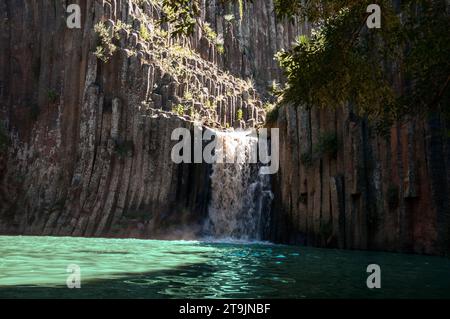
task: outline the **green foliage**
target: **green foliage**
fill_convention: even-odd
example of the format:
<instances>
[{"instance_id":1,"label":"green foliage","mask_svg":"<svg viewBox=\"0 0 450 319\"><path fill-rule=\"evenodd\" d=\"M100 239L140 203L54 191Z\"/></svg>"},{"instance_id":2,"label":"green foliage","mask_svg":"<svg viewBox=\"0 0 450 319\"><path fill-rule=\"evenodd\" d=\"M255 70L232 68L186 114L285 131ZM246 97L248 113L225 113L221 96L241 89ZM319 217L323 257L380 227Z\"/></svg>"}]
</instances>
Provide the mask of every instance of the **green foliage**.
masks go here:
<instances>
[{"instance_id":1,"label":"green foliage","mask_svg":"<svg viewBox=\"0 0 450 319\"><path fill-rule=\"evenodd\" d=\"M236 117L237 121L241 121L243 118L243 113L242 109L239 109L236 114Z\"/></svg>"},{"instance_id":2,"label":"green foliage","mask_svg":"<svg viewBox=\"0 0 450 319\"><path fill-rule=\"evenodd\" d=\"M393 91L388 85L382 75L381 64L375 62L368 50L362 52L361 48L356 46L353 42L358 42L355 35L359 32L361 20L365 23L365 19L361 19L360 15L359 11L363 12L364 5L355 5L354 8L341 10L324 21L319 28L313 31L310 38L303 36L299 38L293 48L287 52L280 52L277 57L288 78L288 84L283 94L283 99L287 102L293 102L299 105L313 106L325 108L342 105L348 101L353 101L356 106L369 112L392 105Z\"/></svg>"},{"instance_id":3,"label":"green foliage","mask_svg":"<svg viewBox=\"0 0 450 319\"><path fill-rule=\"evenodd\" d=\"M221 55L223 55L225 53L225 49L223 44L216 44L216 49L218 54L219 53Z\"/></svg>"},{"instance_id":4,"label":"green foliage","mask_svg":"<svg viewBox=\"0 0 450 319\"><path fill-rule=\"evenodd\" d=\"M189 35L193 33L198 22L201 13L200 6L200 0L162 0L164 14L161 20L161 23L170 23L172 27L171 34L172 36ZM244 13L244 1L248 1L252 2L252 0L220 0L223 3L238 1L240 17L242 20Z\"/></svg>"},{"instance_id":5,"label":"green foliage","mask_svg":"<svg viewBox=\"0 0 450 319\"><path fill-rule=\"evenodd\" d=\"M151 36L150 35L150 34L147 28L144 24L141 24L140 27L140 33L139 31L141 39L145 41L149 41Z\"/></svg>"},{"instance_id":6,"label":"green foliage","mask_svg":"<svg viewBox=\"0 0 450 319\"><path fill-rule=\"evenodd\" d=\"M194 30L197 23L197 20L200 14L200 0L162 0L164 14L161 21L163 23L170 23L173 28L171 32L172 36L188 35L192 34Z\"/></svg>"},{"instance_id":7,"label":"green foliage","mask_svg":"<svg viewBox=\"0 0 450 319\"><path fill-rule=\"evenodd\" d=\"M119 33L120 29L129 32L131 31L131 26L124 23L118 19L114 26L108 27L105 22L98 22L94 27L94 29L97 34L99 38L99 44L96 49L94 53L97 57L105 63L109 61L109 60L117 50L117 46L113 42L120 39Z\"/></svg>"},{"instance_id":8,"label":"green foliage","mask_svg":"<svg viewBox=\"0 0 450 319\"><path fill-rule=\"evenodd\" d=\"M202 24L202 29L204 33L204 35L210 42L214 43L216 40L217 36L216 32L212 29L209 23L206 22Z\"/></svg>"},{"instance_id":9,"label":"green foliage","mask_svg":"<svg viewBox=\"0 0 450 319\"><path fill-rule=\"evenodd\" d=\"M214 102L210 100L207 100L205 103L205 107L208 109L212 110L216 109L216 106Z\"/></svg>"},{"instance_id":10,"label":"green foliage","mask_svg":"<svg viewBox=\"0 0 450 319\"><path fill-rule=\"evenodd\" d=\"M313 164L313 158L311 153L309 152L305 152L301 154L300 159L301 163L307 168L312 166Z\"/></svg>"},{"instance_id":11,"label":"green foliage","mask_svg":"<svg viewBox=\"0 0 450 319\"><path fill-rule=\"evenodd\" d=\"M134 151L134 145L133 141L127 140L126 140L119 139L115 140L115 147L114 149L116 154L121 158L128 156L132 156Z\"/></svg>"},{"instance_id":12,"label":"green foliage","mask_svg":"<svg viewBox=\"0 0 450 319\"><path fill-rule=\"evenodd\" d=\"M223 39L220 35L219 37L216 32L211 28L210 24L205 22L201 26L203 31L203 35L208 41L216 46L217 51L220 55L224 53L224 46Z\"/></svg>"},{"instance_id":13,"label":"green foliage","mask_svg":"<svg viewBox=\"0 0 450 319\"><path fill-rule=\"evenodd\" d=\"M311 36L300 36L291 49L279 53L277 57L287 79L287 85L279 92L283 101L310 108L315 107L327 108L340 106L350 103L357 114L366 116L378 127L386 128L395 121L414 115L448 110L450 103L450 58L450 23L448 6L445 0L405 0L395 7L395 0L380 0L376 2L381 8L382 16L382 27L378 29L367 29L366 22L369 15L366 11L372 0L274 0L275 11L279 18L293 19L298 18L306 20L313 26ZM170 22L172 26L172 35L190 35L200 19L200 0L163 0L164 15L161 22ZM224 0L222 2L237 1L242 19L244 5L242 0ZM217 43L218 51L223 53L223 43ZM214 34L205 30L206 37L213 39ZM107 55L108 49L103 48L99 54Z\"/></svg>"},{"instance_id":14,"label":"green foliage","mask_svg":"<svg viewBox=\"0 0 450 319\"><path fill-rule=\"evenodd\" d=\"M201 118L200 113L195 109L193 105L189 108L189 116L190 116L192 120L200 120Z\"/></svg>"},{"instance_id":15,"label":"green foliage","mask_svg":"<svg viewBox=\"0 0 450 319\"><path fill-rule=\"evenodd\" d=\"M169 34L167 31L163 30L160 28L155 28L154 31L155 35L161 38L168 38Z\"/></svg>"},{"instance_id":16,"label":"green foliage","mask_svg":"<svg viewBox=\"0 0 450 319\"><path fill-rule=\"evenodd\" d=\"M9 136L7 131L2 123L0 123L0 154L4 154L7 150L8 146L9 146L10 142Z\"/></svg>"},{"instance_id":17,"label":"green foliage","mask_svg":"<svg viewBox=\"0 0 450 319\"><path fill-rule=\"evenodd\" d=\"M185 111L185 109L183 105L182 104L178 104L172 108L172 112L179 115L179 116L183 116Z\"/></svg>"},{"instance_id":18,"label":"green foliage","mask_svg":"<svg viewBox=\"0 0 450 319\"><path fill-rule=\"evenodd\" d=\"M57 102L59 98L59 94L54 90L53 89L49 89L47 92L47 96L50 103L55 103Z\"/></svg>"},{"instance_id":19,"label":"green foliage","mask_svg":"<svg viewBox=\"0 0 450 319\"><path fill-rule=\"evenodd\" d=\"M316 144L312 146L312 152L308 151L301 154L300 159L301 163L307 168L313 166L314 162L318 161L322 159L326 156L331 156L329 157L335 158L339 149L339 145L337 135L332 132L324 132L319 135L318 139Z\"/></svg>"},{"instance_id":20,"label":"green foliage","mask_svg":"<svg viewBox=\"0 0 450 319\"><path fill-rule=\"evenodd\" d=\"M315 23L321 20L325 17L328 17L334 14L343 8L348 8L362 2L361 0L314 0L310 1L292 0L274 0L275 11L279 19L287 18L288 19L294 19L295 17Z\"/></svg>"},{"instance_id":21,"label":"green foliage","mask_svg":"<svg viewBox=\"0 0 450 319\"><path fill-rule=\"evenodd\" d=\"M109 60L117 49L117 46L113 42L114 35L114 31L107 27L105 23L99 21L94 27L94 29L97 34L99 38L100 43L97 47L95 53L96 57L105 63L109 61Z\"/></svg>"},{"instance_id":22,"label":"green foliage","mask_svg":"<svg viewBox=\"0 0 450 319\"><path fill-rule=\"evenodd\" d=\"M450 6L445 7L445 1L421 1L415 0L405 7L404 29L401 35L407 49L404 59L403 69L405 73L406 82L406 94L400 96L400 104L406 109L400 109L402 113L422 114L427 111L441 111L445 113L450 112L450 91L449 87L450 77L450 11ZM416 1L420 4L415 5Z\"/></svg>"},{"instance_id":23,"label":"green foliage","mask_svg":"<svg viewBox=\"0 0 450 319\"><path fill-rule=\"evenodd\" d=\"M325 132L321 134L320 133L317 144L313 146L313 151L316 155L317 157L321 157L327 154L333 157L335 157L338 150L338 139L336 134L332 132Z\"/></svg>"},{"instance_id":24,"label":"green foliage","mask_svg":"<svg viewBox=\"0 0 450 319\"><path fill-rule=\"evenodd\" d=\"M414 0L404 1L400 11L396 11L391 0L378 1L382 11L382 28L368 30L365 24L368 16L366 8L372 1L349 0L335 1L305 1L283 0L276 3L277 15L287 17L298 14L317 24L310 37L301 36L290 51L278 53L277 57L288 79L283 95L284 101L312 107L332 107L351 102L358 114L367 116L374 122L392 123L409 115L423 114L449 104L450 59L448 59L450 48L450 20L445 10L444 1L434 1Z\"/></svg>"}]
</instances>

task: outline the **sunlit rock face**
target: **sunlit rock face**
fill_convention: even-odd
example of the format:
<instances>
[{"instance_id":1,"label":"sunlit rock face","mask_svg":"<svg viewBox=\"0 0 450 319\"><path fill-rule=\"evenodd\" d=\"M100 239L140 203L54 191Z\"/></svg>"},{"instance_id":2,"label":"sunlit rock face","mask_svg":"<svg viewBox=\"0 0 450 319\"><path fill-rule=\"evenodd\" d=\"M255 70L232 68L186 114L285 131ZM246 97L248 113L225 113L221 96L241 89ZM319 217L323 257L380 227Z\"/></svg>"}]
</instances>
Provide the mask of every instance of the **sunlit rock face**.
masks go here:
<instances>
[{"instance_id":1,"label":"sunlit rock face","mask_svg":"<svg viewBox=\"0 0 450 319\"><path fill-rule=\"evenodd\" d=\"M140 6L129 0L81 0L82 29L68 29L66 25L65 1L0 1L0 234L66 235L157 238L193 238L204 232L209 208L216 205L218 221L225 219L220 200L211 203L211 166L204 164L175 165L171 160L170 151L174 143L169 137L173 129L181 127L193 129L193 119L213 128L236 127L251 128L264 122L265 116L260 98L269 82L282 76L273 59L274 52L289 46L297 34L308 33L308 26L275 21L272 1L263 0L245 1L242 16L238 3L222 4L220 0L202 1L202 16L223 40L224 54L198 29L190 39L172 40L165 36L166 25L159 29L154 21L161 15L157 1L144 1ZM385 137L379 135L349 109L302 111L300 107L282 106L276 126L280 128L280 171L272 177L273 204L268 218L270 225L260 238L280 242L357 249L375 249L435 254L449 249L450 139L441 133L450 125L438 117L399 124ZM118 29L114 54L105 62L95 54L100 40L93 27L102 21L108 27L120 25L119 20L130 27ZM143 36L141 25L147 26L149 35ZM224 224L219 233L221 237L229 224ZM224 193L231 198L237 198L235 193Z\"/></svg>"},{"instance_id":2,"label":"sunlit rock face","mask_svg":"<svg viewBox=\"0 0 450 319\"><path fill-rule=\"evenodd\" d=\"M297 26L292 24L276 24L271 1L259 1L246 5L242 17L236 5L225 6L217 1L204 1L202 9L204 18L224 41L224 53L220 54L216 46L198 29L191 38L175 40L167 36L167 26L158 27L156 21L161 15L158 1L80 1L82 17L81 29L69 29L66 24L65 1L10 2L2 0L0 11L0 94L1 122L8 146L0 153L0 234L13 234L183 238L195 237L202 227L209 201L211 167L202 164L176 165L171 161L170 152L174 142L170 139L172 130L179 127L192 128L192 120L217 129L227 127L250 128L265 122L258 90L280 75L272 58L275 52L293 41ZM115 30L110 39L116 50L111 56L98 54L98 47L104 44L95 28L99 23ZM224 18L225 14L234 14L233 22Z\"/></svg>"}]
</instances>

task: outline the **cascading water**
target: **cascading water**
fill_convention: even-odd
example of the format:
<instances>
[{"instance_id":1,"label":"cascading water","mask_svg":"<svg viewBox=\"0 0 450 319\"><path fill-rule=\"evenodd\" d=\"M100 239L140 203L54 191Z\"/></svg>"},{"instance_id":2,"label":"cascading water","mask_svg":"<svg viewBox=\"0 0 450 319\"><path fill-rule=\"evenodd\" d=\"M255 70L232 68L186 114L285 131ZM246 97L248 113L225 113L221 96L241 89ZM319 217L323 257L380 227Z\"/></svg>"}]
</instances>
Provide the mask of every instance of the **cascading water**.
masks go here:
<instances>
[{"instance_id":1,"label":"cascading water","mask_svg":"<svg viewBox=\"0 0 450 319\"><path fill-rule=\"evenodd\" d=\"M260 165L251 160L256 155L257 147L257 137L251 135L249 131L237 131L235 132L216 132L217 145L215 151L217 157L223 158L223 162L218 161L213 164L211 179L211 198L208 217L205 224L205 235L217 238L227 238L245 240L261 240L269 224L270 207L273 196L270 185L270 176L260 174Z\"/></svg>"}]
</instances>

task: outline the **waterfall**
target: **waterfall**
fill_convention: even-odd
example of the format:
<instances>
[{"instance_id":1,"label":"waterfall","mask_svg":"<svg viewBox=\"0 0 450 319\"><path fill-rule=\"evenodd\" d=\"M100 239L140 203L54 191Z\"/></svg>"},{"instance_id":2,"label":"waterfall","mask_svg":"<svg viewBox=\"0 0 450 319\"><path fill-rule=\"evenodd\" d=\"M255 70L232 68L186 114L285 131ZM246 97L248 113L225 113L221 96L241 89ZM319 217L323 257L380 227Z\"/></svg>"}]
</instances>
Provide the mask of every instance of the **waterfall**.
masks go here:
<instances>
[{"instance_id":1,"label":"waterfall","mask_svg":"<svg viewBox=\"0 0 450 319\"><path fill-rule=\"evenodd\" d=\"M251 135L249 131L238 131L234 132L216 132L217 145L215 151L216 156L223 158L222 162L218 161L212 165L211 184L211 200L209 205L208 214L204 229L206 235L215 238L228 238L244 240L261 240L269 225L270 206L273 197L270 184L270 176L261 174L259 170L260 166L250 159L257 154L257 137Z\"/></svg>"}]
</instances>

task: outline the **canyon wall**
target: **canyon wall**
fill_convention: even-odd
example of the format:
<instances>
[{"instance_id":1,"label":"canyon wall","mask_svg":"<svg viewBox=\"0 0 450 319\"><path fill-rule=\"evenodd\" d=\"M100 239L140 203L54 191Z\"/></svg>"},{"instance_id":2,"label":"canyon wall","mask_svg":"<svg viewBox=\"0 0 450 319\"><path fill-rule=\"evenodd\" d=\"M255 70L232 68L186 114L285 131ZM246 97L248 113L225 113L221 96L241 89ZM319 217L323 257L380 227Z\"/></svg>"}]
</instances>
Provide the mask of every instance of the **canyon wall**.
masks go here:
<instances>
[{"instance_id":1,"label":"canyon wall","mask_svg":"<svg viewBox=\"0 0 450 319\"><path fill-rule=\"evenodd\" d=\"M449 123L436 114L428 119L411 119L405 123L400 123L393 127L385 134L381 134L371 127L366 120L354 114L350 106L329 110L307 110L290 105L281 107L276 126L280 127L280 170L274 179L273 240L326 247L397 251L430 254L445 254L449 251L450 147L450 139L448 135Z\"/></svg>"},{"instance_id":2,"label":"canyon wall","mask_svg":"<svg viewBox=\"0 0 450 319\"><path fill-rule=\"evenodd\" d=\"M191 38L174 39L167 35L171 25L158 25L161 9L158 1L103 0L71 1L1 1L0 6L0 101L1 105L0 204L0 234L15 234L180 238L192 238L205 217L208 203L210 166L204 164L176 165L171 161L170 152L175 142L170 139L174 128L185 127L192 131L194 124L218 128L235 127L254 127L264 123L264 113L257 89L249 78L253 76L268 81L279 76L273 73L273 54L293 39L293 35L283 32L272 38L267 35L283 27L275 25L271 2L256 1L244 10L255 12L254 19L236 18L224 21L225 12L239 12L237 5L227 6L214 1L203 1L203 14L224 40L224 52L220 55L215 44L198 28ZM81 29L66 27L67 5L77 3L81 8ZM271 66L261 68L260 61L267 61Z\"/></svg>"},{"instance_id":3,"label":"canyon wall","mask_svg":"<svg viewBox=\"0 0 450 319\"><path fill-rule=\"evenodd\" d=\"M170 158L172 130L182 126L192 131L195 125L219 128L261 126L266 118L261 99L269 82L282 79L273 57L274 53L289 46L297 34L309 32L307 25L275 21L272 1L260 0L245 2L242 13L238 3L223 3L219 0L202 1L202 16L223 40L223 54L198 27L191 38L172 39L166 35L171 26L156 24L161 12L157 1L103 0L69 1L20 1L0 0L0 234L74 235L155 238L193 238L198 232L209 208L211 167L205 164L174 164ZM386 136L380 135L363 119L355 115L349 105L332 111L303 109L297 106L284 106L280 108L275 126L280 128L280 171L272 177L273 199L270 231L266 239L279 242L343 248L384 250L436 254L449 250L450 139L443 132L450 126L437 115L425 120L415 119L393 127ZM65 8L72 3L79 3L82 13L82 29L67 29Z\"/></svg>"}]
</instances>

